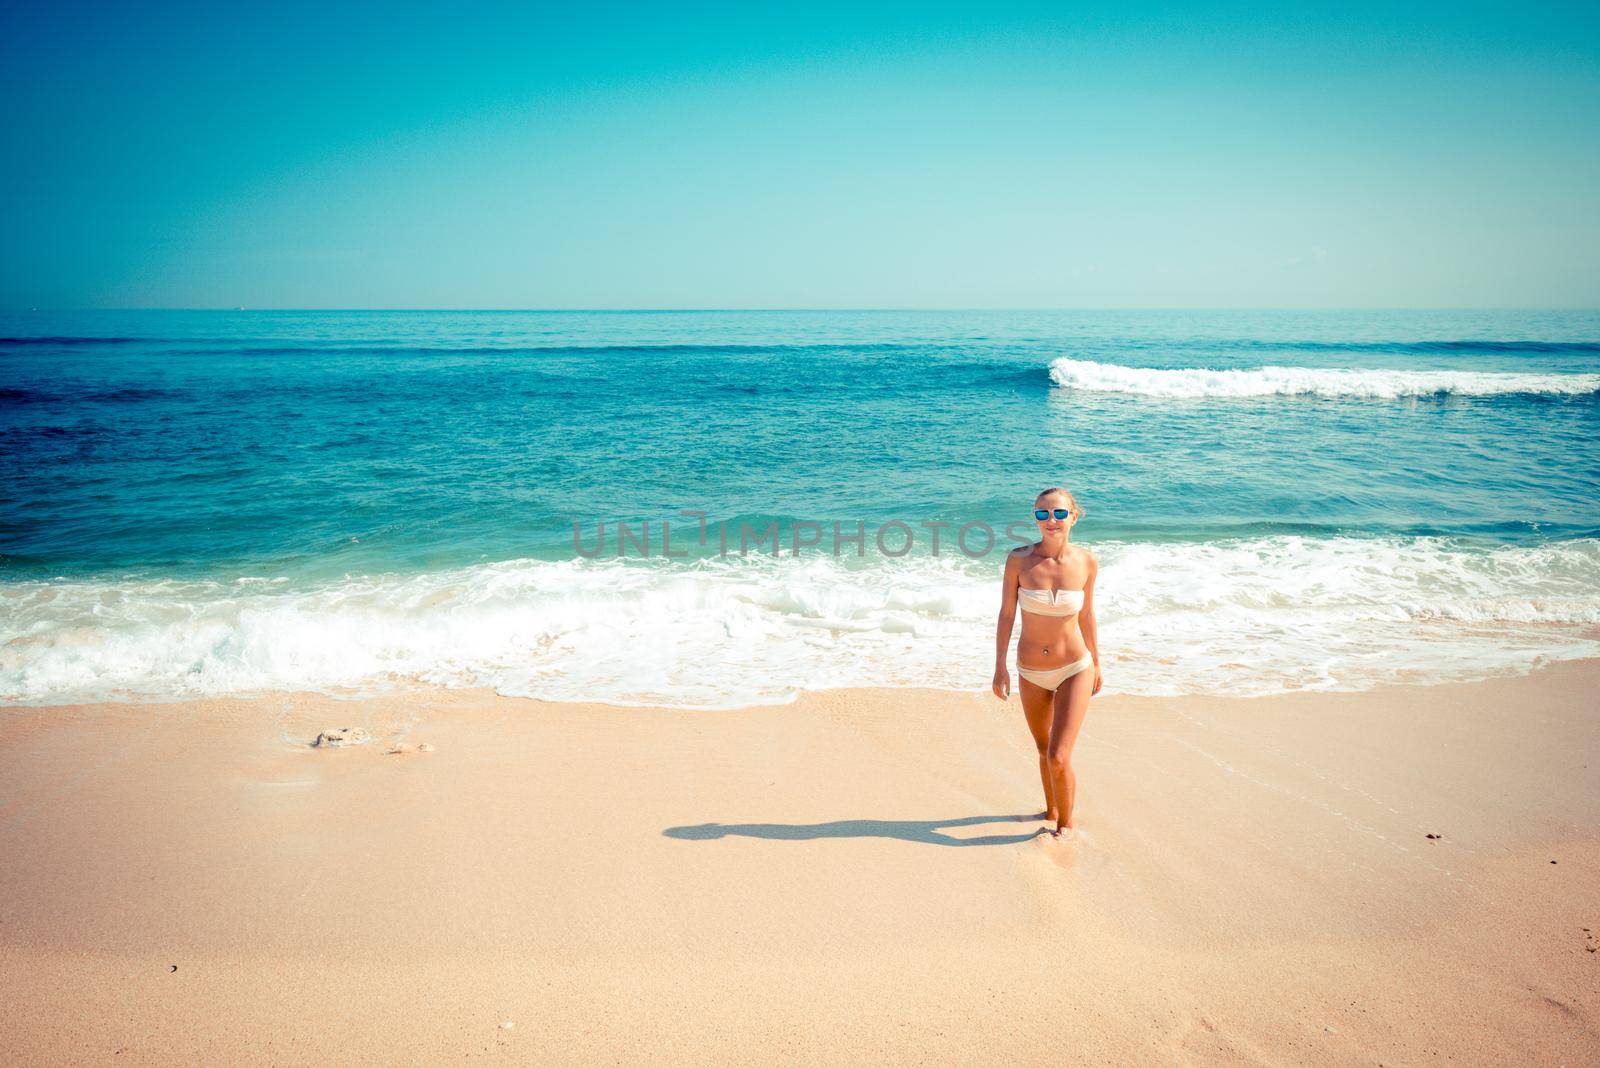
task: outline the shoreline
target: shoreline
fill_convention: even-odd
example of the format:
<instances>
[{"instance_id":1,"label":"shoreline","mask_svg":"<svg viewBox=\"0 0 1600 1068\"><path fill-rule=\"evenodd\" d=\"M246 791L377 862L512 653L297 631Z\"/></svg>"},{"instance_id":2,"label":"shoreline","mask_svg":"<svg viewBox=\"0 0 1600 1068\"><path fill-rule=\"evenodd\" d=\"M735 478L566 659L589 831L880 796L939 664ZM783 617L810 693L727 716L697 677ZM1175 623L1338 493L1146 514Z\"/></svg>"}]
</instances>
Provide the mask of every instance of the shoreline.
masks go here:
<instances>
[{"instance_id":1,"label":"shoreline","mask_svg":"<svg viewBox=\"0 0 1600 1068\"><path fill-rule=\"evenodd\" d=\"M915 684L855 685L795 689L785 700L727 705L678 705L656 702L623 702L601 699L572 699L503 693L489 686L455 686L435 684L413 679L387 690L243 690L233 693L198 695L156 696L139 694L72 701L0 703L0 715L118 707L164 708L222 703L265 703L292 698L327 701L335 705L414 699L450 700L449 694L472 700L502 700L532 705L598 708L616 711L647 711L691 714L717 714L789 707L809 698L849 694L925 694L955 696L993 696L988 686L958 688ZM1386 693L1396 689L1428 689L1444 686L1466 686L1530 678L1563 665L1600 664L1600 656L1548 657L1524 670L1473 677L1375 683L1362 688L1326 689L1307 687L1279 692L1226 694L1213 693L1135 694L1108 689L1096 698L1138 701L1275 701L1308 695L1355 696ZM1579 633L1582 640L1600 643L1600 624ZM1008 660L1015 690L1017 673L1014 651Z\"/></svg>"},{"instance_id":2,"label":"shoreline","mask_svg":"<svg viewBox=\"0 0 1600 1068\"><path fill-rule=\"evenodd\" d=\"M0 635L0 701L41 708L109 699L163 702L294 691L362 694L393 686L460 686L565 701L726 709L789 701L797 692L876 686L986 688L992 667L996 576L959 569L950 559L870 560L859 570L825 558L759 557L728 568L592 566L527 559L411 574L350 574L328 583L175 583L165 580L4 584L6 625ZM1274 695L1318 686L1355 691L1396 678L1440 683L1524 671L1541 661L1600 657L1596 623L1600 538L1473 548L1454 539L1271 536L1238 541L1088 542L1102 561L1100 625L1107 639L1107 681L1113 692Z\"/></svg>"},{"instance_id":3,"label":"shoreline","mask_svg":"<svg viewBox=\"0 0 1600 1068\"><path fill-rule=\"evenodd\" d=\"M1487 681L1237 698L1097 696L1076 753L1079 834L1067 844L1037 836L1038 772L1018 705L981 693L904 689L823 690L733 715L497 697L491 691L432 690L348 700L304 693L172 703L10 707L0 723L0 973L0 1051L23 1063L188 1061L382 1063L490 1056L509 1060L1018 1061L1406 1063L1443 1056L1478 1062L1582 1063L1600 1056L1600 919L1600 661L1583 659ZM365 726L373 742L329 752L307 746L320 729ZM427 741L434 751L385 752Z\"/></svg>"}]
</instances>

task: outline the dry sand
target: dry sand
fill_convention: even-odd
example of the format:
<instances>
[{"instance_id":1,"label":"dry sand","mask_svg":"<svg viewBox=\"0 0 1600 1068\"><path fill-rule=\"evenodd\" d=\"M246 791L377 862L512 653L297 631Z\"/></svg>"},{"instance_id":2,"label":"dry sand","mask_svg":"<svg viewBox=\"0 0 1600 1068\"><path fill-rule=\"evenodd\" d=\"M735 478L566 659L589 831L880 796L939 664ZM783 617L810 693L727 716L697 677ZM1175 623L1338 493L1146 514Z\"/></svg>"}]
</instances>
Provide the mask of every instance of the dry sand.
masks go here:
<instances>
[{"instance_id":1,"label":"dry sand","mask_svg":"<svg viewBox=\"0 0 1600 1068\"><path fill-rule=\"evenodd\" d=\"M1596 1064L1600 1056L1600 661L1484 683L1250 700L1096 698L1078 750L1080 837L1068 845L1037 835L1037 766L1018 705L981 695L918 691L843 691L809 695L791 707L700 713L546 704L477 693L427 692L345 703L307 694L177 705L12 709L0 714L0 1062L20 1063L742 1062ZM321 729L364 726L373 741L339 750L308 747ZM435 748L389 755L396 742Z\"/></svg>"}]
</instances>

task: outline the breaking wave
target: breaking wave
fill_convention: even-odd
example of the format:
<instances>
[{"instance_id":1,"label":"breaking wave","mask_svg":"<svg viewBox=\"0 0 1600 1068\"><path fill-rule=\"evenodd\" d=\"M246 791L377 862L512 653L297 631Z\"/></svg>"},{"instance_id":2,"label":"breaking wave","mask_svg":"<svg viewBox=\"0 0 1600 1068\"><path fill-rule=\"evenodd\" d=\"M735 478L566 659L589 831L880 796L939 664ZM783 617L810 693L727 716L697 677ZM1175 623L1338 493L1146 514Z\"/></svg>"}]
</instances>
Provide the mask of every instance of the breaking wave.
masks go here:
<instances>
[{"instance_id":1,"label":"breaking wave","mask_svg":"<svg viewBox=\"0 0 1600 1068\"><path fill-rule=\"evenodd\" d=\"M7 582L0 585L0 702L51 704L107 699L162 699L299 690L362 695L415 684L485 688L532 698L707 708L786 702L801 690L859 686L916 686L981 691L990 682L999 562L929 557L844 563L829 557L760 557L692 562L520 560L410 575L385 574L306 585L280 579ZM1249 696L1308 689L1357 690L1388 682L1437 682L1525 672L1546 661L1600 655L1600 538L1486 549L1437 538L1373 539L1275 536L1201 543L1108 542L1092 546L1102 563L1096 599L1107 692L1155 695L1203 692Z\"/></svg>"},{"instance_id":2,"label":"breaking wave","mask_svg":"<svg viewBox=\"0 0 1600 1068\"><path fill-rule=\"evenodd\" d=\"M1414 397L1459 396L1479 397L1512 394L1579 396L1600 393L1600 373L1536 373L1441 370L1331 369L1305 367L1271 366L1249 369L1145 368L1060 357L1050 365L1050 379L1059 387L1090 392L1118 393L1167 398L1232 398L1274 396L1312 396L1328 398L1391 399Z\"/></svg>"}]
</instances>

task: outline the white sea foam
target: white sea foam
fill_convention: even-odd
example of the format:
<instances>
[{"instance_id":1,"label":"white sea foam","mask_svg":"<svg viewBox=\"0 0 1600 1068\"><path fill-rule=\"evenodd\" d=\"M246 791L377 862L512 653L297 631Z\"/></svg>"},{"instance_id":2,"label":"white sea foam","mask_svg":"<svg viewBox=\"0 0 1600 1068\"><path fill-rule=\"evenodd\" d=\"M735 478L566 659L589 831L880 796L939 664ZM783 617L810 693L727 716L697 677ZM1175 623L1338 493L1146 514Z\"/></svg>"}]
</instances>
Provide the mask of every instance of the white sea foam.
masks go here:
<instances>
[{"instance_id":1,"label":"white sea foam","mask_svg":"<svg viewBox=\"0 0 1600 1068\"><path fill-rule=\"evenodd\" d=\"M999 557L982 566L951 558L876 561L848 568L829 558L754 558L696 563L516 561L412 576L385 575L296 588L288 582L32 582L0 584L0 702L49 703L125 697L162 698L285 690L368 693L397 685L490 686L508 695L697 707L787 702L798 690L869 685L986 689L991 674ZM1600 643L1584 636L1600 621L1600 540L1474 550L1436 539L1381 540L1272 537L1201 544L1101 543L1097 602L1108 692L1267 694L1299 689L1360 689L1388 681L1438 681L1523 672L1546 660L1600 655Z\"/></svg>"},{"instance_id":2,"label":"white sea foam","mask_svg":"<svg viewBox=\"0 0 1600 1068\"><path fill-rule=\"evenodd\" d=\"M1268 366L1253 369L1143 368L1061 357L1052 362L1049 373L1054 384L1075 390L1131 394L1165 398L1191 398L1281 396L1313 396L1329 398L1388 399L1450 395L1475 397L1510 394L1585 395L1600 392L1600 373L1535 373L1440 370L1330 369L1306 367Z\"/></svg>"}]
</instances>

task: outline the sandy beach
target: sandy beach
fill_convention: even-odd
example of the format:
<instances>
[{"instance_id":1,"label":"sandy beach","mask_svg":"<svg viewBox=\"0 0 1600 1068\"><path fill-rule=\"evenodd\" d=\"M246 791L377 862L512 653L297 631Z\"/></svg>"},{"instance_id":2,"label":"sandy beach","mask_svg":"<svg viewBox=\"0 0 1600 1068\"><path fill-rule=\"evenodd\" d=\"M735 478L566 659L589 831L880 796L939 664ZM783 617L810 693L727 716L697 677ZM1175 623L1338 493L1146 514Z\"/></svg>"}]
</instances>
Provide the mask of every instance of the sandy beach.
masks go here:
<instances>
[{"instance_id":1,"label":"sandy beach","mask_svg":"<svg viewBox=\"0 0 1600 1068\"><path fill-rule=\"evenodd\" d=\"M1080 834L1069 844L1038 836L1035 758L1015 700L936 691L854 690L807 694L794 705L712 713L539 703L480 692L432 691L346 702L302 693L196 703L7 709L0 725L0 1059L17 1064L116 1063L753 1062L1579 1064L1600 1061L1600 662L1584 661L1490 682L1253 699L1097 697L1077 753ZM364 726L372 742L335 751L308 746L321 729Z\"/></svg>"},{"instance_id":2,"label":"sandy beach","mask_svg":"<svg viewBox=\"0 0 1600 1068\"><path fill-rule=\"evenodd\" d=\"M0 17L7 122L0 122L0 600L0 1066L342 1066L1284 1066L1600 1068L1600 64L1600 9L1577 5L776 5L271 5L19 4Z\"/></svg>"}]
</instances>

